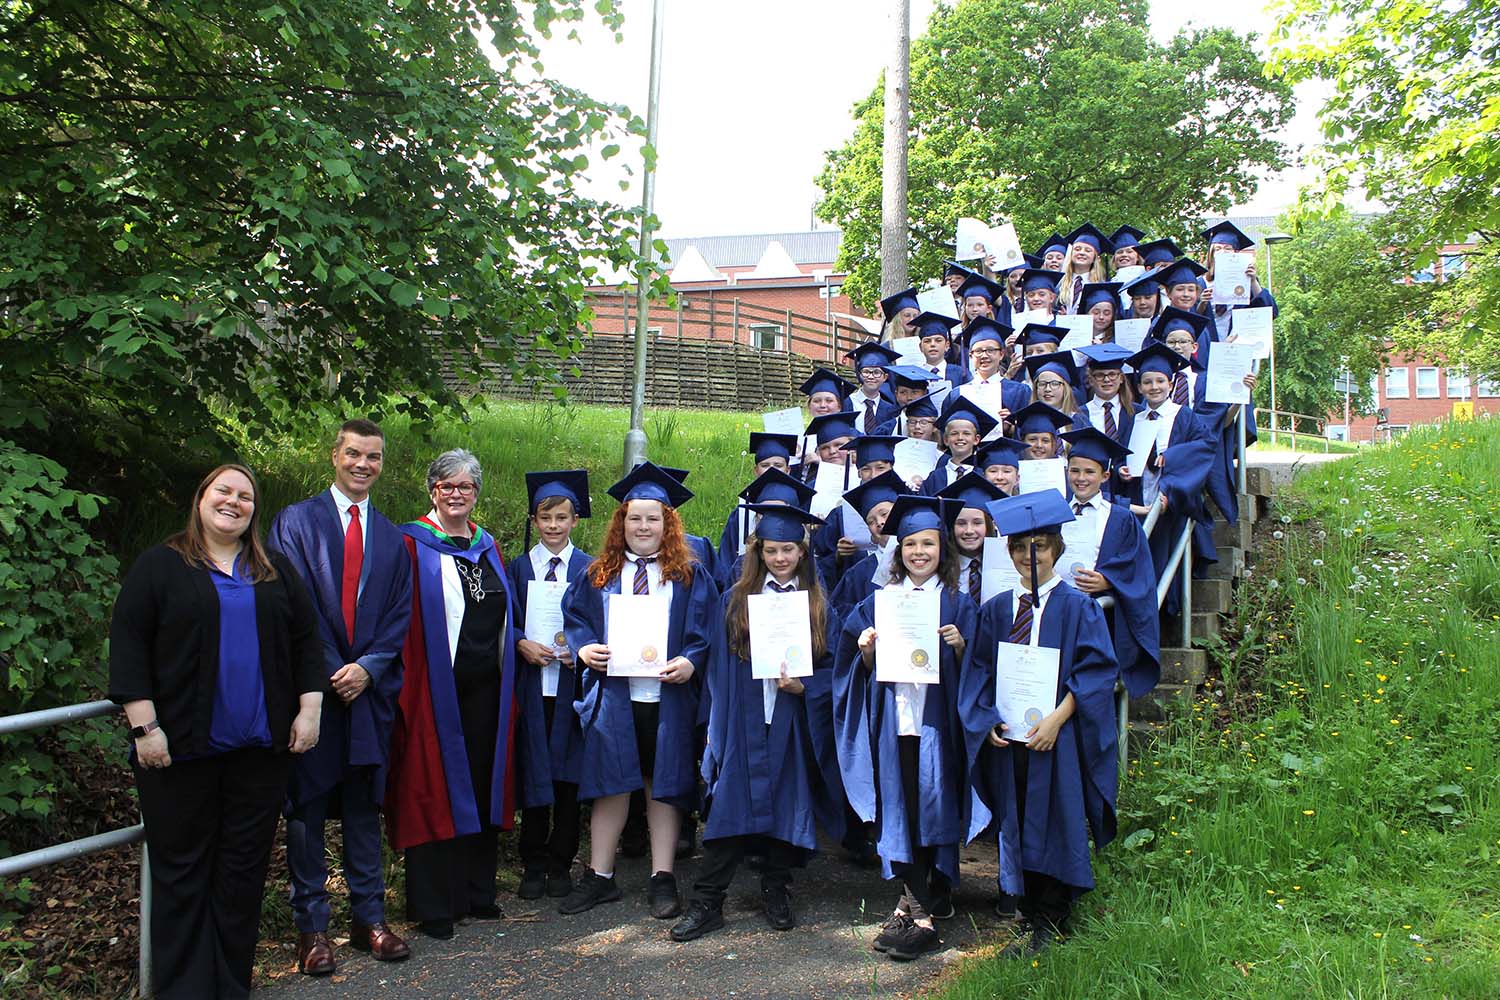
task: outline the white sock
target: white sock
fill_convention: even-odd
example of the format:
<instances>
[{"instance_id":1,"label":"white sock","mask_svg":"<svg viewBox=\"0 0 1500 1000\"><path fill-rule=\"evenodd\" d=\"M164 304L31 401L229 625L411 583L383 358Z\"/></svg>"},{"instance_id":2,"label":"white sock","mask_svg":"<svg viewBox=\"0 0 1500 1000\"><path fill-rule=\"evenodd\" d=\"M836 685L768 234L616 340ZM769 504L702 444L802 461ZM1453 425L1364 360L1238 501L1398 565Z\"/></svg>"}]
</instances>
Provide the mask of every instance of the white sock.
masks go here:
<instances>
[{"instance_id":1,"label":"white sock","mask_svg":"<svg viewBox=\"0 0 1500 1000\"><path fill-rule=\"evenodd\" d=\"M613 871L607 872L596 871L595 873L598 877L606 879L613 879Z\"/></svg>"}]
</instances>

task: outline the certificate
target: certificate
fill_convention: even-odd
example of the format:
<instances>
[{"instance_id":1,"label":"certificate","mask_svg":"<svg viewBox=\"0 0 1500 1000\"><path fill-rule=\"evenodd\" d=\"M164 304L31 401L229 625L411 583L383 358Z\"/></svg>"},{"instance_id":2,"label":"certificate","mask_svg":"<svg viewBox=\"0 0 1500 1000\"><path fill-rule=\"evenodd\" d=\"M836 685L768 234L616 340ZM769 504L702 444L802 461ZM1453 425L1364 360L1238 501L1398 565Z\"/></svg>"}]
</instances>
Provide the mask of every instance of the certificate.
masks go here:
<instances>
[{"instance_id":1,"label":"certificate","mask_svg":"<svg viewBox=\"0 0 1500 1000\"><path fill-rule=\"evenodd\" d=\"M1042 310L1028 310L1013 315L1011 324L1013 329L1018 332L1024 330L1026 326L1031 324L1047 326L1053 325L1054 315L1048 311Z\"/></svg>"},{"instance_id":2,"label":"certificate","mask_svg":"<svg viewBox=\"0 0 1500 1000\"><path fill-rule=\"evenodd\" d=\"M1004 537L989 537L984 539L983 556L982 554L981 602L987 601L999 594L1019 587L1019 576L1008 550L1007 541Z\"/></svg>"},{"instance_id":3,"label":"certificate","mask_svg":"<svg viewBox=\"0 0 1500 1000\"><path fill-rule=\"evenodd\" d=\"M843 537L849 538L857 547L868 550L873 548L873 540L866 521L847 501L841 501L839 507L842 514Z\"/></svg>"},{"instance_id":4,"label":"certificate","mask_svg":"<svg viewBox=\"0 0 1500 1000\"><path fill-rule=\"evenodd\" d=\"M1250 391L1243 381L1244 377L1252 372L1256 357L1254 346L1236 343L1212 342L1208 344L1208 363L1206 373L1205 402L1250 404Z\"/></svg>"},{"instance_id":5,"label":"certificate","mask_svg":"<svg viewBox=\"0 0 1500 1000\"><path fill-rule=\"evenodd\" d=\"M989 239L989 227L979 219L962 217L957 220L955 236L955 246L954 261L964 261L978 259L986 256L986 246Z\"/></svg>"},{"instance_id":6,"label":"certificate","mask_svg":"<svg viewBox=\"0 0 1500 1000\"><path fill-rule=\"evenodd\" d=\"M804 426L804 418L800 407L790 407L763 414L763 429L766 433L783 434L791 435L800 437Z\"/></svg>"},{"instance_id":7,"label":"certificate","mask_svg":"<svg viewBox=\"0 0 1500 1000\"><path fill-rule=\"evenodd\" d=\"M1251 252L1221 252L1214 254L1213 304L1217 306L1244 305L1250 302L1250 280L1246 270L1255 263L1255 254Z\"/></svg>"},{"instance_id":8,"label":"certificate","mask_svg":"<svg viewBox=\"0 0 1500 1000\"><path fill-rule=\"evenodd\" d=\"M1125 287L1145 273L1145 268L1140 265L1131 265L1117 269L1111 280ZM1130 304L1130 292L1122 290L1121 295L1121 308L1128 308Z\"/></svg>"},{"instance_id":9,"label":"certificate","mask_svg":"<svg viewBox=\"0 0 1500 1000\"><path fill-rule=\"evenodd\" d=\"M1066 461L1063 457L1043 460L1023 459L1018 464L1018 478L1017 495L1021 495L1054 489L1065 499L1067 498L1066 481Z\"/></svg>"},{"instance_id":10,"label":"certificate","mask_svg":"<svg viewBox=\"0 0 1500 1000\"><path fill-rule=\"evenodd\" d=\"M1100 516L1095 510L1086 521L1081 518L1062 524L1060 531L1065 547L1055 566L1058 575L1069 585L1074 585L1078 569L1093 571L1099 557L1099 533L1094 518Z\"/></svg>"},{"instance_id":11,"label":"certificate","mask_svg":"<svg viewBox=\"0 0 1500 1000\"><path fill-rule=\"evenodd\" d=\"M984 242L984 253L992 271L997 274L1002 274L1016 266L1024 264L1024 259L1018 237L1013 223L1008 221L990 228Z\"/></svg>"},{"instance_id":12,"label":"certificate","mask_svg":"<svg viewBox=\"0 0 1500 1000\"><path fill-rule=\"evenodd\" d=\"M667 661L667 643L669 628L670 598L661 594L638 595L605 593L607 644L610 650L608 675L614 677L636 677L659 678Z\"/></svg>"},{"instance_id":13,"label":"certificate","mask_svg":"<svg viewBox=\"0 0 1500 1000\"><path fill-rule=\"evenodd\" d=\"M900 356L895 364L922 366L925 362L920 349L920 337L902 337L892 339L888 345L890 349L896 351Z\"/></svg>"},{"instance_id":14,"label":"certificate","mask_svg":"<svg viewBox=\"0 0 1500 1000\"><path fill-rule=\"evenodd\" d=\"M919 310L954 319L959 319L956 300L953 293L947 284L943 283L934 288L926 289L920 292L917 297L917 302Z\"/></svg>"},{"instance_id":15,"label":"certificate","mask_svg":"<svg viewBox=\"0 0 1500 1000\"><path fill-rule=\"evenodd\" d=\"M968 399L985 412L996 419L1000 420L1000 411L1003 407L1002 382L998 380L988 383L970 382L960 386L958 390L961 397Z\"/></svg>"},{"instance_id":16,"label":"certificate","mask_svg":"<svg viewBox=\"0 0 1500 1000\"><path fill-rule=\"evenodd\" d=\"M895 445L893 469L904 480L910 480L915 477L925 479L933 470L938 462L939 454L936 442L908 438Z\"/></svg>"},{"instance_id":17,"label":"certificate","mask_svg":"<svg viewBox=\"0 0 1500 1000\"><path fill-rule=\"evenodd\" d=\"M567 648L567 639L563 630L562 597L568 586L567 582L532 580L528 582L524 631L526 638L558 651ZM560 665L555 658L542 667L543 696L556 697Z\"/></svg>"},{"instance_id":18,"label":"certificate","mask_svg":"<svg viewBox=\"0 0 1500 1000\"><path fill-rule=\"evenodd\" d=\"M1000 642L997 648L995 702L1002 721L1007 727L1005 739L1027 743L1027 734L1056 709L1060 662L1060 650L1046 647Z\"/></svg>"},{"instance_id":19,"label":"certificate","mask_svg":"<svg viewBox=\"0 0 1500 1000\"><path fill-rule=\"evenodd\" d=\"M877 682L898 683L933 684L939 681L939 660L940 594L938 589L919 591L887 587L874 593L874 626L876 630L876 678Z\"/></svg>"},{"instance_id":20,"label":"certificate","mask_svg":"<svg viewBox=\"0 0 1500 1000\"><path fill-rule=\"evenodd\" d=\"M1057 350L1076 350L1090 345L1093 341L1093 316L1087 312L1079 314L1058 315L1052 325L1068 330Z\"/></svg>"},{"instance_id":21,"label":"certificate","mask_svg":"<svg viewBox=\"0 0 1500 1000\"><path fill-rule=\"evenodd\" d=\"M829 513L840 501L845 490L846 475L855 478L845 465L832 463L820 462L813 485L816 492L810 504L810 511L820 517L826 517Z\"/></svg>"},{"instance_id":22,"label":"certificate","mask_svg":"<svg viewBox=\"0 0 1500 1000\"><path fill-rule=\"evenodd\" d=\"M1273 320L1271 307L1255 307L1253 308L1233 309L1229 315L1231 326L1230 334L1225 338L1225 342L1250 346L1254 348L1256 359L1266 359L1271 351Z\"/></svg>"},{"instance_id":23,"label":"certificate","mask_svg":"<svg viewBox=\"0 0 1500 1000\"><path fill-rule=\"evenodd\" d=\"M804 590L784 593L756 594L747 597L748 624L750 640L752 677L756 679L777 679L781 677L803 677L812 675L813 671L810 617L808 595Z\"/></svg>"},{"instance_id":24,"label":"certificate","mask_svg":"<svg viewBox=\"0 0 1500 1000\"><path fill-rule=\"evenodd\" d=\"M1142 475L1151 452L1157 443L1157 427L1164 424L1170 426L1170 422L1164 420L1152 421L1145 419L1145 412L1136 415L1128 444L1129 454L1126 464L1131 476L1138 477Z\"/></svg>"},{"instance_id":25,"label":"certificate","mask_svg":"<svg viewBox=\"0 0 1500 1000\"><path fill-rule=\"evenodd\" d=\"M1149 319L1116 319L1114 326L1114 343L1134 353L1140 351L1143 347L1150 323Z\"/></svg>"},{"instance_id":26,"label":"certificate","mask_svg":"<svg viewBox=\"0 0 1500 1000\"><path fill-rule=\"evenodd\" d=\"M891 573L898 550L898 541L893 535L887 537L883 546L878 550L877 555L876 565L871 574L871 582L877 589L882 588L891 582Z\"/></svg>"}]
</instances>

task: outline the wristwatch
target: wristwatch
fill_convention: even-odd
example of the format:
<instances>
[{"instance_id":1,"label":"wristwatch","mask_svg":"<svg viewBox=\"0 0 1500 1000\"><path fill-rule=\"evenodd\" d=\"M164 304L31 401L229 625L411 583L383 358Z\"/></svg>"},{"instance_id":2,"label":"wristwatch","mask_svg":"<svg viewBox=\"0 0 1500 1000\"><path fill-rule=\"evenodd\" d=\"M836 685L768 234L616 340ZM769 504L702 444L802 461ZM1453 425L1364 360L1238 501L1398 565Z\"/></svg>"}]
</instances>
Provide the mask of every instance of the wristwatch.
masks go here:
<instances>
[{"instance_id":1,"label":"wristwatch","mask_svg":"<svg viewBox=\"0 0 1500 1000\"><path fill-rule=\"evenodd\" d=\"M146 724L130 728L129 735L132 740L139 739L160 728L159 720L154 719Z\"/></svg>"}]
</instances>

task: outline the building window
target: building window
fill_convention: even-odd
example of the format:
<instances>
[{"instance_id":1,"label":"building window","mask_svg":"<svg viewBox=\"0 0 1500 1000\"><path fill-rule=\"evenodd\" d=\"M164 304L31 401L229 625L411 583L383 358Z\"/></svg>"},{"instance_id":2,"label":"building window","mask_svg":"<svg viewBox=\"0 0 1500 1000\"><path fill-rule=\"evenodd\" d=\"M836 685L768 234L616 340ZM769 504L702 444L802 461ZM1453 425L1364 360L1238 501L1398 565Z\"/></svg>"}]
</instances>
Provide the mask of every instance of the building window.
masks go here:
<instances>
[{"instance_id":1,"label":"building window","mask_svg":"<svg viewBox=\"0 0 1500 1000\"><path fill-rule=\"evenodd\" d=\"M1385 379L1386 383L1385 394L1386 399L1402 399L1409 398L1409 369L1405 367L1387 369Z\"/></svg>"},{"instance_id":2,"label":"building window","mask_svg":"<svg viewBox=\"0 0 1500 1000\"><path fill-rule=\"evenodd\" d=\"M1487 378L1482 378L1478 381L1477 394L1480 398L1495 398L1500 397L1500 380Z\"/></svg>"},{"instance_id":3,"label":"building window","mask_svg":"<svg viewBox=\"0 0 1500 1000\"><path fill-rule=\"evenodd\" d=\"M1470 395L1470 381L1468 376L1460 370L1449 368L1446 374L1446 393L1449 398L1456 399L1468 399Z\"/></svg>"},{"instance_id":4,"label":"building window","mask_svg":"<svg viewBox=\"0 0 1500 1000\"><path fill-rule=\"evenodd\" d=\"M1462 275L1466 265L1466 258L1461 254L1442 255L1442 275L1445 281Z\"/></svg>"},{"instance_id":5,"label":"building window","mask_svg":"<svg viewBox=\"0 0 1500 1000\"><path fill-rule=\"evenodd\" d=\"M749 328L751 336L751 343L757 350L785 350L785 344L782 326L778 324L751 324Z\"/></svg>"},{"instance_id":6,"label":"building window","mask_svg":"<svg viewBox=\"0 0 1500 1000\"><path fill-rule=\"evenodd\" d=\"M1417 367L1416 372L1416 398L1439 398L1439 369L1435 367Z\"/></svg>"}]
</instances>

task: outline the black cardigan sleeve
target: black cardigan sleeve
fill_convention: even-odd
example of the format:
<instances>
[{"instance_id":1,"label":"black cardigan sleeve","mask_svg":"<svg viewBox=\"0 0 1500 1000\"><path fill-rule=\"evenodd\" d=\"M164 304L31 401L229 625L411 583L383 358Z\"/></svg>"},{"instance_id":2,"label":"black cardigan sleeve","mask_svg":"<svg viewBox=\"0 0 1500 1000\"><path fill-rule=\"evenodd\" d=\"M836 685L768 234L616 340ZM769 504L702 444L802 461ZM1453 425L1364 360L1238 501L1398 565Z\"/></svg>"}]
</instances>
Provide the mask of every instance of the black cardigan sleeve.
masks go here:
<instances>
[{"instance_id":1,"label":"black cardigan sleeve","mask_svg":"<svg viewBox=\"0 0 1500 1000\"><path fill-rule=\"evenodd\" d=\"M153 698L155 694L151 665L160 615L160 602L165 559L181 559L175 552L160 545L147 550L138 557L122 582L113 611L109 635L109 678L108 699L119 704Z\"/></svg>"}]
</instances>

